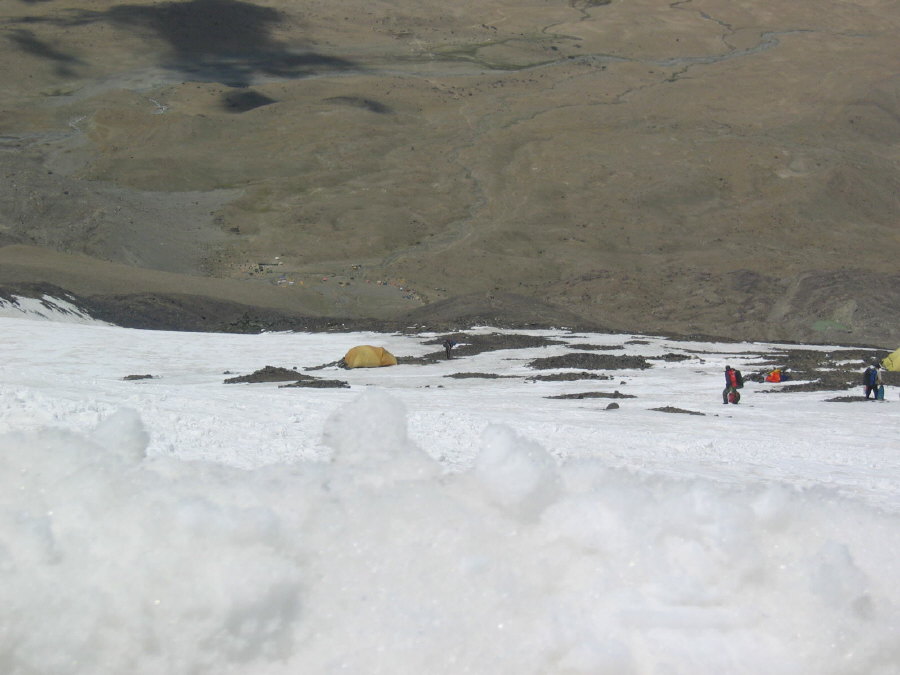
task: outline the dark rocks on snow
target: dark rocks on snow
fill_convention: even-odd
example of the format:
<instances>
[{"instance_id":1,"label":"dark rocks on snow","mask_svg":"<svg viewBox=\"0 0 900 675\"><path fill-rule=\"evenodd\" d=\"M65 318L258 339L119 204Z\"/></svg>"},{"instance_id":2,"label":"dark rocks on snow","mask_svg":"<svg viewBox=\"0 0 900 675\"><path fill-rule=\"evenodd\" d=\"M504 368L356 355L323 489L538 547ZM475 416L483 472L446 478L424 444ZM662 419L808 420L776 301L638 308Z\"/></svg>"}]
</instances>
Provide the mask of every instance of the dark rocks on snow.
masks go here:
<instances>
[{"instance_id":1,"label":"dark rocks on snow","mask_svg":"<svg viewBox=\"0 0 900 675\"><path fill-rule=\"evenodd\" d=\"M463 372L462 372L456 373L445 375L445 377L457 379L490 379L511 378L515 378L515 376L507 375L502 376L498 374L494 373Z\"/></svg>"},{"instance_id":2,"label":"dark rocks on snow","mask_svg":"<svg viewBox=\"0 0 900 675\"><path fill-rule=\"evenodd\" d=\"M611 392L587 392L550 396L544 397L550 399L575 399L598 398L627 399L632 398L636 398L636 396L622 393L618 391Z\"/></svg>"},{"instance_id":3,"label":"dark rocks on snow","mask_svg":"<svg viewBox=\"0 0 900 675\"><path fill-rule=\"evenodd\" d=\"M266 367L249 375L226 379L224 383L259 383L290 382L290 383L279 388L290 387L323 388L350 388L349 382L337 380L325 380L300 373L291 369L270 366Z\"/></svg>"},{"instance_id":4,"label":"dark rocks on snow","mask_svg":"<svg viewBox=\"0 0 900 675\"><path fill-rule=\"evenodd\" d=\"M473 334L462 332L447 334L422 342L427 345L434 344L442 345L444 341L448 339L457 343L452 352L452 358L471 356L486 352L508 349L526 349L564 344L564 342L541 336L518 334L504 334L500 333L480 334ZM403 359L398 358L398 362L406 364L426 365L446 360L446 354L443 350L419 357L407 357Z\"/></svg>"},{"instance_id":5,"label":"dark rocks on snow","mask_svg":"<svg viewBox=\"0 0 900 675\"><path fill-rule=\"evenodd\" d=\"M581 371L579 372L556 373L532 376L526 379L529 381L567 381L590 380L611 380L613 376Z\"/></svg>"},{"instance_id":6,"label":"dark rocks on snow","mask_svg":"<svg viewBox=\"0 0 900 675\"><path fill-rule=\"evenodd\" d=\"M532 361L529 366L536 369L549 369L576 368L588 370L633 369L644 369L652 367L642 356L625 356L585 353L570 353L560 356L539 358Z\"/></svg>"},{"instance_id":7,"label":"dark rocks on snow","mask_svg":"<svg viewBox=\"0 0 900 675\"><path fill-rule=\"evenodd\" d=\"M571 344L571 348L580 350L601 351L610 351L624 349L624 345L604 345L582 344Z\"/></svg>"},{"instance_id":8,"label":"dark rocks on snow","mask_svg":"<svg viewBox=\"0 0 900 675\"><path fill-rule=\"evenodd\" d=\"M780 393L826 391L849 389L862 386L861 376L863 368L873 359L888 354L884 350L858 349L835 350L830 352L804 349L787 349L767 356L763 364L772 367L744 377L752 381L763 382L765 376L773 367L779 367L789 372L793 380L804 380L796 383L785 383L778 387L764 391L763 393ZM900 373L884 372L882 376L886 384L900 384Z\"/></svg>"},{"instance_id":9,"label":"dark rocks on snow","mask_svg":"<svg viewBox=\"0 0 900 675\"><path fill-rule=\"evenodd\" d=\"M275 382L294 381L299 379L303 376L294 370L285 368L271 366L267 365L262 369L256 371L249 375L241 376L225 379L223 383L256 383Z\"/></svg>"},{"instance_id":10,"label":"dark rocks on snow","mask_svg":"<svg viewBox=\"0 0 900 675\"><path fill-rule=\"evenodd\" d=\"M706 414L701 412L695 411L691 411L670 406L664 406L666 407L652 408L651 410L668 413L673 413L693 415L704 416Z\"/></svg>"},{"instance_id":11,"label":"dark rocks on snow","mask_svg":"<svg viewBox=\"0 0 900 675\"><path fill-rule=\"evenodd\" d=\"M655 360L661 360L665 362L678 362L688 360L692 357L686 354L667 353L663 355L658 357L649 357Z\"/></svg>"},{"instance_id":12,"label":"dark rocks on snow","mask_svg":"<svg viewBox=\"0 0 900 675\"><path fill-rule=\"evenodd\" d=\"M852 402L858 402L871 401L875 399L868 399L867 400L865 396L857 395L855 396L841 396L833 398L827 399L826 398L826 402L843 402L847 403Z\"/></svg>"},{"instance_id":13,"label":"dark rocks on snow","mask_svg":"<svg viewBox=\"0 0 900 675\"><path fill-rule=\"evenodd\" d=\"M349 382L337 380L315 378L308 376L303 376L302 378L292 383L280 386L279 388L350 388Z\"/></svg>"}]
</instances>

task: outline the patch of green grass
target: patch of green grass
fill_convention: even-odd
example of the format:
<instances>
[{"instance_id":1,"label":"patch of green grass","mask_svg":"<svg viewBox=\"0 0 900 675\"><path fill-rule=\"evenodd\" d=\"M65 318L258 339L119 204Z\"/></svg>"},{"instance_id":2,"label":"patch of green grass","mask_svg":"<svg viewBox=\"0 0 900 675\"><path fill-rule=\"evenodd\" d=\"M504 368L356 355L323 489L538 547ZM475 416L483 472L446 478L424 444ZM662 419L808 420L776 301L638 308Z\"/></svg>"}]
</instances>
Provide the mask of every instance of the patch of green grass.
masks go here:
<instances>
[{"instance_id":1,"label":"patch of green grass","mask_svg":"<svg viewBox=\"0 0 900 675\"><path fill-rule=\"evenodd\" d=\"M831 331L833 330L845 332L849 332L851 329L836 321L828 320L817 320L812 325L812 329L818 332Z\"/></svg>"}]
</instances>

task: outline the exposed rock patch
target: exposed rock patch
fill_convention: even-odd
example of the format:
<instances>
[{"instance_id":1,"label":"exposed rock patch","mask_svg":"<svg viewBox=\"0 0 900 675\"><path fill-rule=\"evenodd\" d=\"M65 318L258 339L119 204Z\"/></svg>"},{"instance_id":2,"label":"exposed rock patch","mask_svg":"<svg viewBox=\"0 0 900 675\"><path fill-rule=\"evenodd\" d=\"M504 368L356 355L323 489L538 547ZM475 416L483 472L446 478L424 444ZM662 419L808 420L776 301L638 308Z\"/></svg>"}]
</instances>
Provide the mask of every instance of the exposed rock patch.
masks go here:
<instances>
[{"instance_id":1,"label":"exposed rock patch","mask_svg":"<svg viewBox=\"0 0 900 675\"><path fill-rule=\"evenodd\" d=\"M289 384L282 385L278 388L350 388L349 382L333 379L323 379L308 377L308 376Z\"/></svg>"},{"instance_id":2,"label":"exposed rock patch","mask_svg":"<svg viewBox=\"0 0 900 675\"><path fill-rule=\"evenodd\" d=\"M670 406L664 406L666 407L653 408L650 410L668 413L683 414L705 416L705 413L700 412L696 411L692 411Z\"/></svg>"},{"instance_id":3,"label":"exposed rock patch","mask_svg":"<svg viewBox=\"0 0 900 675\"><path fill-rule=\"evenodd\" d=\"M224 383L265 383L290 382L290 383L279 388L294 387L319 388L347 388L351 385L344 381L318 378L301 373L291 369L271 366L267 366L248 375L226 379Z\"/></svg>"},{"instance_id":4,"label":"exposed rock patch","mask_svg":"<svg viewBox=\"0 0 900 675\"><path fill-rule=\"evenodd\" d=\"M745 379L758 382L765 382L765 375L775 368L787 369L792 380L763 391L765 393L809 392L848 389L862 386L862 372L873 359L882 359L889 353L885 350L869 349L856 349L824 351L801 349L790 349L782 352L768 355L765 362L771 367L750 374ZM885 372L882 376L885 384L900 384L900 373Z\"/></svg>"},{"instance_id":5,"label":"exposed rock patch","mask_svg":"<svg viewBox=\"0 0 900 675\"><path fill-rule=\"evenodd\" d=\"M624 394L618 391L611 392L587 392L550 396L544 397L550 399L582 399L595 398L618 399L623 399L638 398L634 395Z\"/></svg>"},{"instance_id":6,"label":"exposed rock patch","mask_svg":"<svg viewBox=\"0 0 900 675\"><path fill-rule=\"evenodd\" d=\"M294 370L280 367L276 367L267 365L267 366L248 375L225 379L223 383L261 383L274 382L295 381L306 378L313 379L312 377L303 375Z\"/></svg>"},{"instance_id":7,"label":"exposed rock patch","mask_svg":"<svg viewBox=\"0 0 900 675\"><path fill-rule=\"evenodd\" d=\"M603 345L581 344L572 344L569 346L573 349L596 351L611 351L624 349L624 345Z\"/></svg>"},{"instance_id":8,"label":"exposed rock patch","mask_svg":"<svg viewBox=\"0 0 900 675\"><path fill-rule=\"evenodd\" d=\"M534 359L528 366L535 369L551 369L574 368L589 370L640 369L646 369L652 367L642 356L614 355L604 355L588 353L569 353L565 355Z\"/></svg>"},{"instance_id":9,"label":"exposed rock patch","mask_svg":"<svg viewBox=\"0 0 900 675\"><path fill-rule=\"evenodd\" d=\"M515 379L515 376L507 375L502 375L491 373L465 372L467 373L459 372L461 373L456 373L445 375L445 377L456 379L499 379L504 378L511 379Z\"/></svg>"},{"instance_id":10,"label":"exposed rock patch","mask_svg":"<svg viewBox=\"0 0 900 675\"><path fill-rule=\"evenodd\" d=\"M451 359L473 356L482 353L507 349L511 350L532 348L563 344L564 342L541 336L536 336L524 334L516 334L492 333L486 334L455 332L422 342L427 345L435 344L441 345L447 338L457 343L451 352ZM398 363L421 365L426 365L446 360L446 352L442 350L418 357L398 357Z\"/></svg>"},{"instance_id":11,"label":"exposed rock patch","mask_svg":"<svg viewBox=\"0 0 900 675\"><path fill-rule=\"evenodd\" d=\"M611 380L613 376L582 371L578 372L555 373L540 375L530 376L526 379L529 381L568 381L591 380Z\"/></svg>"},{"instance_id":12,"label":"exposed rock patch","mask_svg":"<svg viewBox=\"0 0 900 675\"><path fill-rule=\"evenodd\" d=\"M840 396L838 397L831 398L824 400L827 402L839 402L843 403L860 402L872 402L872 399L867 399L863 396Z\"/></svg>"},{"instance_id":13,"label":"exposed rock patch","mask_svg":"<svg viewBox=\"0 0 900 675\"><path fill-rule=\"evenodd\" d=\"M667 353L661 356L649 357L652 360L660 360L666 362L678 362L688 360L692 357L686 354Z\"/></svg>"}]
</instances>

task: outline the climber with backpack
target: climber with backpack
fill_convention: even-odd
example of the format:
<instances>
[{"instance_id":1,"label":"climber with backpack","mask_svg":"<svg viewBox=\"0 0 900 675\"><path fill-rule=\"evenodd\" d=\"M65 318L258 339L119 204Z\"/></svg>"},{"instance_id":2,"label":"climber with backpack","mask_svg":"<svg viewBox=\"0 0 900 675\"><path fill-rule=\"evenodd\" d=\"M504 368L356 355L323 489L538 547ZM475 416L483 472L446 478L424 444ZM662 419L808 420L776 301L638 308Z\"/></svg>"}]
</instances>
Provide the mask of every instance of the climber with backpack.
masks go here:
<instances>
[{"instance_id":1,"label":"climber with backpack","mask_svg":"<svg viewBox=\"0 0 900 675\"><path fill-rule=\"evenodd\" d=\"M725 375L726 385L722 395L723 399L723 404L731 403L736 404L740 402L740 394L738 390L743 387L743 377L739 370L731 368L731 366L725 366Z\"/></svg>"},{"instance_id":2,"label":"climber with backpack","mask_svg":"<svg viewBox=\"0 0 900 675\"><path fill-rule=\"evenodd\" d=\"M884 396L884 389L879 367L879 362L876 358L863 372L863 382L866 400L870 400L870 395L874 395L871 400L883 400Z\"/></svg>"}]
</instances>

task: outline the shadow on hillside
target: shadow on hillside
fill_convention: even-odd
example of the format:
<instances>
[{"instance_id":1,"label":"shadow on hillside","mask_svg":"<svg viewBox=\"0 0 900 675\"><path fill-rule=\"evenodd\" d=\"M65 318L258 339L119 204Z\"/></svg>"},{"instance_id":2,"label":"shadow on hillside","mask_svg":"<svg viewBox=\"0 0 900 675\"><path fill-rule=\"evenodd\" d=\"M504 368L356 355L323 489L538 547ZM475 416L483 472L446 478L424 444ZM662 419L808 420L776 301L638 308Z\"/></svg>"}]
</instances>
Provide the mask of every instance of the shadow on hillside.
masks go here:
<instances>
[{"instance_id":1,"label":"shadow on hillside","mask_svg":"<svg viewBox=\"0 0 900 675\"><path fill-rule=\"evenodd\" d=\"M247 87L257 77L300 78L310 76L322 70L341 70L355 66L350 61L317 53L280 42L273 37L273 30L285 22L285 14L275 9L237 0L191 0L184 2L170 2L152 5L120 4L103 11L75 11L60 18L24 17L15 22L34 25L42 23L72 27L106 23L130 30L147 39L161 41L167 45L170 53L159 65L194 80L217 82L236 87ZM32 34L14 41L22 49L57 61L64 54L46 49L35 49L43 44Z\"/></svg>"},{"instance_id":2,"label":"shadow on hillside","mask_svg":"<svg viewBox=\"0 0 900 675\"><path fill-rule=\"evenodd\" d=\"M22 52L52 61L56 64L57 74L63 77L68 77L74 75L71 66L82 63L74 56L61 51L48 42L38 39L31 30L17 29L12 31L7 35L7 39L18 47Z\"/></svg>"}]
</instances>

